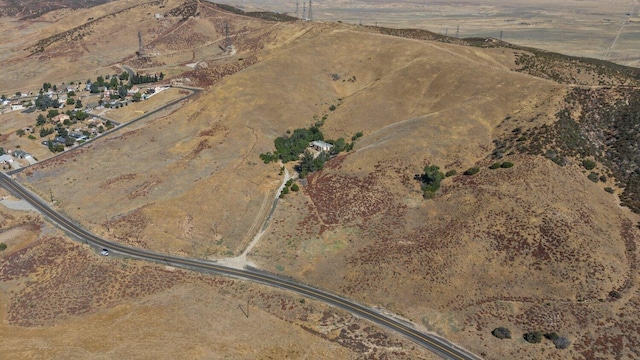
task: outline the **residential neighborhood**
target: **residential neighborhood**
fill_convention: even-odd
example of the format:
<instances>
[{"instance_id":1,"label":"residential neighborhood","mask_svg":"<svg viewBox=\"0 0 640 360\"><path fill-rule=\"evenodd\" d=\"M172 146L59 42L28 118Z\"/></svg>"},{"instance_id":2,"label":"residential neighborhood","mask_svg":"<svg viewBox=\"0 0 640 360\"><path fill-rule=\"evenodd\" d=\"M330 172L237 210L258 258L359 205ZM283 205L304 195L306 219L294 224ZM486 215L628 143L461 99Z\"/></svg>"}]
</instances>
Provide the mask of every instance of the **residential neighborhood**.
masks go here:
<instances>
[{"instance_id":1,"label":"residential neighborhood","mask_svg":"<svg viewBox=\"0 0 640 360\"><path fill-rule=\"evenodd\" d=\"M44 83L40 89L15 92L9 95L0 95L0 116L3 135L0 139L0 166L5 170L16 169L36 163L38 159L30 153L38 153L39 157L47 158L91 140L120 125L120 120L116 121L107 117L116 115L131 104L142 102L170 88L172 86L156 84L164 78L164 74L141 75L136 73L132 75L125 71L120 74L98 76L95 80L77 81L58 84ZM7 130L11 123L25 124L29 118L33 119L31 124ZM134 105L135 118L149 110L139 110ZM31 140L26 143L20 139Z\"/></svg>"}]
</instances>

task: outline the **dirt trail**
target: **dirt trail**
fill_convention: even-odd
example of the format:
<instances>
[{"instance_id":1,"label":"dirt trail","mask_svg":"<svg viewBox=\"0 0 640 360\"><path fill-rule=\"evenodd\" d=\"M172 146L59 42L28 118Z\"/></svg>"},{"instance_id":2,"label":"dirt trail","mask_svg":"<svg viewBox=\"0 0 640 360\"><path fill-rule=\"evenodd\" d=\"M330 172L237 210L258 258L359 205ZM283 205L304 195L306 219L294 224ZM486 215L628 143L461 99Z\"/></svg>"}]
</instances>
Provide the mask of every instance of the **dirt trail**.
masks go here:
<instances>
[{"instance_id":1,"label":"dirt trail","mask_svg":"<svg viewBox=\"0 0 640 360\"><path fill-rule=\"evenodd\" d=\"M248 266L256 268L258 267L247 259L247 255L256 245L266 231L273 213L277 205L279 197L287 181L291 178L289 173L285 166L284 174L284 178L280 186L276 192L272 206L265 220L263 225L243 252L242 254L236 257L230 258L217 259L217 263L235 268L242 269Z\"/></svg>"}]
</instances>

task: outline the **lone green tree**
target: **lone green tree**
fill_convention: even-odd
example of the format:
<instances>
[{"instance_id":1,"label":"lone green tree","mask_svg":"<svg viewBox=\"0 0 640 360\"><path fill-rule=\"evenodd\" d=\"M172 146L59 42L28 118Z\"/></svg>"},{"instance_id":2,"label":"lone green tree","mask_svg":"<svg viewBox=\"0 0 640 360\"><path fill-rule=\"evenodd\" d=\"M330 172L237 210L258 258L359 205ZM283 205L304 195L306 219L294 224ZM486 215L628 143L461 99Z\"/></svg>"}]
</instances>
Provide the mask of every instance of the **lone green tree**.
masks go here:
<instances>
[{"instance_id":1,"label":"lone green tree","mask_svg":"<svg viewBox=\"0 0 640 360\"><path fill-rule=\"evenodd\" d=\"M439 189L441 185L441 181L445 178L445 175L441 172L439 167L435 165L427 165L424 169L424 173L420 176L420 180L422 183L423 196L428 199L433 198L435 194Z\"/></svg>"}]
</instances>

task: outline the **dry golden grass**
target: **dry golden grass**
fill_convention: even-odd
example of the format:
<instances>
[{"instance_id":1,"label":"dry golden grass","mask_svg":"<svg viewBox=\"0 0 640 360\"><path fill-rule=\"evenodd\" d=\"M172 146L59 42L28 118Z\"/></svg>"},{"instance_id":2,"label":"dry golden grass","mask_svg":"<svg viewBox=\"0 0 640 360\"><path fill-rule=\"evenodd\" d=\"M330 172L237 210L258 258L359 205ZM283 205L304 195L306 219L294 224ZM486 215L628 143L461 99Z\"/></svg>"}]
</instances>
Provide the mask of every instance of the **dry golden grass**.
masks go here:
<instances>
[{"instance_id":1,"label":"dry golden grass","mask_svg":"<svg viewBox=\"0 0 640 360\"><path fill-rule=\"evenodd\" d=\"M189 91L172 88L163 91L146 100L138 102L133 102L124 107L110 110L101 115L117 122L122 123L128 122L150 111L157 109L170 102L189 94Z\"/></svg>"},{"instance_id":2,"label":"dry golden grass","mask_svg":"<svg viewBox=\"0 0 640 360\"><path fill-rule=\"evenodd\" d=\"M13 211L0 207L3 231L0 240L8 245L8 249L0 253L0 330L5 337L0 353L1 358L22 359L40 357L55 359L96 359L118 357L129 357L154 359L195 358L270 359L327 358L352 358L374 354L407 359L430 359L434 357L402 339L396 338L342 312L331 309L320 303L251 283L184 271L169 267L113 257L103 257L87 247L65 239L32 213Z\"/></svg>"},{"instance_id":3,"label":"dry golden grass","mask_svg":"<svg viewBox=\"0 0 640 360\"><path fill-rule=\"evenodd\" d=\"M208 65L184 73L195 83L211 87L181 107L136 124L83 149L29 169L18 179L46 198L52 195L59 209L94 232L123 243L159 251L202 258L230 256L241 252L262 225L281 179L277 165L263 165L258 154L272 150L274 138L296 128L309 126L326 113L328 117L322 129L328 138L348 137L361 130L364 134L352 153L331 160L325 170L310 176L307 188L280 201L268 230L249 258L260 266L398 313L426 329L440 333L486 358L552 358L609 356L618 342L631 344L619 351L631 357L638 343L637 266L638 217L617 205L615 198L587 180L578 167L559 167L547 159L514 155L514 168L489 170L492 141L515 127L552 123L569 87L513 71L515 55L512 50L474 48L374 34L343 24L273 24L241 17L235 18L202 6L203 15L171 28L153 44L158 49L176 51L145 65L159 70L165 65L174 73L186 61L206 61ZM225 18L236 21L238 54L228 59L200 59L173 47L182 39L224 23ZM445 180L437 198L426 202L414 178L429 163L460 173L477 163L483 170L472 178L460 175ZM574 345L567 351L554 350L548 342L535 347L517 339L498 343L489 333L496 326L508 326L517 338L529 330L554 331L569 337ZM183 301L181 289L162 287L149 293L137 282L131 288L136 294L110 306L141 306L140 301ZM129 280L152 267L112 271ZM206 49L217 39L193 37L205 44L204 56L218 56ZM611 290L621 293L621 300L610 297Z\"/></svg>"}]
</instances>

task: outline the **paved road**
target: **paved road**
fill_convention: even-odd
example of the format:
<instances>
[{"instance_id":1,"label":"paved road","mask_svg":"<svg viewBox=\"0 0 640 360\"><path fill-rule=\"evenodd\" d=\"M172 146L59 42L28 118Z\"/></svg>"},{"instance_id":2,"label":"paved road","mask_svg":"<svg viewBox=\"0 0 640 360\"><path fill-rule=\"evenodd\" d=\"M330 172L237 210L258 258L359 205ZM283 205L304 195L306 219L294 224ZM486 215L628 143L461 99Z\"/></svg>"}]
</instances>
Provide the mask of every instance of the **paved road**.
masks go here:
<instances>
[{"instance_id":1,"label":"paved road","mask_svg":"<svg viewBox=\"0 0 640 360\"><path fill-rule=\"evenodd\" d=\"M71 151L75 151L83 146L87 146L94 141L105 137L105 136L118 131L130 125L162 111L176 104L193 96L202 91L200 88L184 86L173 86L173 87L191 91L191 93L170 102L158 108L148 112L123 124L120 124L110 130L108 130L98 136L91 139L83 143L66 150L51 157L38 162L37 164L46 162L56 158L56 157L61 156ZM6 174L14 174L23 171L31 165L9 171ZM99 116L95 117L110 120Z\"/></svg>"},{"instance_id":2,"label":"paved road","mask_svg":"<svg viewBox=\"0 0 640 360\"><path fill-rule=\"evenodd\" d=\"M461 359L470 360L479 358L472 354L439 337L417 331L409 325L370 308L322 290L318 289L270 274L253 269L236 269L197 259L193 259L167 255L127 246L100 238L53 210L41 199L20 185L7 174L0 173L0 185L14 194L24 199L77 240L91 245L100 249L105 248L114 254L160 263L197 271L208 272L254 281L267 285L289 290L343 309L358 317L366 319L401 334L415 343L446 359Z\"/></svg>"}]
</instances>

